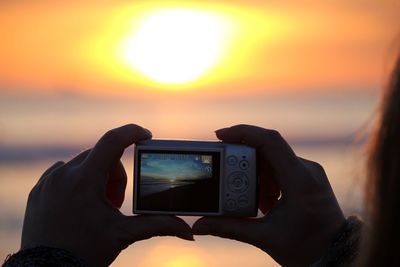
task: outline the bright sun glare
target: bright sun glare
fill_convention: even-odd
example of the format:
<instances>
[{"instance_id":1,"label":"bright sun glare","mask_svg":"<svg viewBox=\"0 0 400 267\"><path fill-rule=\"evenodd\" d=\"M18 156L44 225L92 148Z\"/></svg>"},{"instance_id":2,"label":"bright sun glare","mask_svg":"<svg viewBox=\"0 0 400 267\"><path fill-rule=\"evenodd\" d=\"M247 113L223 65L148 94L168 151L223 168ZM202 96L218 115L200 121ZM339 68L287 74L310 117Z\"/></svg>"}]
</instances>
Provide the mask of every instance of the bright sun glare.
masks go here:
<instances>
[{"instance_id":1,"label":"bright sun glare","mask_svg":"<svg viewBox=\"0 0 400 267\"><path fill-rule=\"evenodd\" d=\"M227 32L223 18L214 13L201 10L178 8L172 8L155 11L143 17L139 23L138 27L125 41L123 45L123 57L127 64L143 75L152 80L164 84L181 84L189 82L198 78L203 75L213 66L218 62L224 49L224 37Z\"/></svg>"}]
</instances>

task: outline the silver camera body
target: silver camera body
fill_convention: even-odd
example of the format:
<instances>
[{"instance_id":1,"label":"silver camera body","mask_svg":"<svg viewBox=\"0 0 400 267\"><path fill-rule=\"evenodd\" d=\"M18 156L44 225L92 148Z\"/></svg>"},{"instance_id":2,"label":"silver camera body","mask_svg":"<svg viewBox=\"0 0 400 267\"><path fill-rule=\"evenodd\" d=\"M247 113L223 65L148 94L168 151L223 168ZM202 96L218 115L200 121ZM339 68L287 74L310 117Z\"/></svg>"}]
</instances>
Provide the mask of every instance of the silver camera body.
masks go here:
<instances>
[{"instance_id":1,"label":"silver camera body","mask_svg":"<svg viewBox=\"0 0 400 267\"><path fill-rule=\"evenodd\" d=\"M244 145L219 142L170 140L149 140L138 143L135 147L133 212L137 214L165 214L202 216L206 215L225 216L242 216L251 217L257 215L258 207L257 190L258 186L255 149Z\"/></svg>"}]
</instances>

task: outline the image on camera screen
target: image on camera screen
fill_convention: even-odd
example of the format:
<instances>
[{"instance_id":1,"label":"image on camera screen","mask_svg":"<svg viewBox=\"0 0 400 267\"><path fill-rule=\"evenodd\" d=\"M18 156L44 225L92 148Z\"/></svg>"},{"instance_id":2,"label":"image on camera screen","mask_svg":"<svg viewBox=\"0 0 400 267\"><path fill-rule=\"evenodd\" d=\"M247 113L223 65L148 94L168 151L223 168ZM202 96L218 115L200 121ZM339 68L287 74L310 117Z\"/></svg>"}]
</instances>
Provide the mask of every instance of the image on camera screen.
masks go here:
<instances>
[{"instance_id":1,"label":"image on camera screen","mask_svg":"<svg viewBox=\"0 0 400 267\"><path fill-rule=\"evenodd\" d=\"M141 210L183 212L202 212L213 213L219 211L219 170L220 160L218 152L163 152L139 151L139 163L140 169L138 174L139 180L137 187L138 192L137 204L137 208Z\"/></svg>"}]
</instances>

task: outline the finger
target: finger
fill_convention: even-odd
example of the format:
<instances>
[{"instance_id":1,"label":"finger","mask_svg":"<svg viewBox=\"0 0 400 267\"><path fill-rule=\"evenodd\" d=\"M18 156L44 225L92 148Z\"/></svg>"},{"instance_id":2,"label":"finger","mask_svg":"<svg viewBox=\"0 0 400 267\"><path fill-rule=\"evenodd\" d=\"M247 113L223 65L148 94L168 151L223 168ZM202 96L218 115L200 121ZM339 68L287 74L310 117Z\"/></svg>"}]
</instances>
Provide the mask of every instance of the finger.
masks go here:
<instances>
[{"instance_id":1,"label":"finger","mask_svg":"<svg viewBox=\"0 0 400 267\"><path fill-rule=\"evenodd\" d=\"M272 178L271 175L261 173L260 175L259 184L259 204L258 206L264 215L265 214L273 208L278 201L279 198L281 193L280 188L275 179Z\"/></svg>"},{"instance_id":2,"label":"finger","mask_svg":"<svg viewBox=\"0 0 400 267\"><path fill-rule=\"evenodd\" d=\"M83 152L82 152L66 163L63 161L58 161L55 163L44 172L39 180L39 181L43 179L44 177L49 175L55 170L62 166L67 165L73 165L81 163L86 157L90 151L91 150L87 150Z\"/></svg>"},{"instance_id":3,"label":"finger","mask_svg":"<svg viewBox=\"0 0 400 267\"><path fill-rule=\"evenodd\" d=\"M257 163L258 183L259 181L258 190L259 195L258 200L258 206L264 215L275 205L279 198L281 193L281 190L275 178L274 171L270 164L264 160L263 160L261 156L257 156Z\"/></svg>"},{"instance_id":4,"label":"finger","mask_svg":"<svg viewBox=\"0 0 400 267\"><path fill-rule=\"evenodd\" d=\"M62 166L67 165L73 165L81 163L87 156L89 154L90 150L87 150L82 152L66 163L63 161L58 161L55 163L44 172L39 180L39 181L46 176L50 175L52 172Z\"/></svg>"},{"instance_id":5,"label":"finger","mask_svg":"<svg viewBox=\"0 0 400 267\"><path fill-rule=\"evenodd\" d=\"M294 152L284 139L282 137L279 132L250 125L236 125L229 128L226 128L216 131L216 134L219 139L225 142L240 143L253 147L259 150L263 156L265 156L273 165L277 170L286 173L287 163L298 163L297 158Z\"/></svg>"},{"instance_id":6,"label":"finger","mask_svg":"<svg viewBox=\"0 0 400 267\"><path fill-rule=\"evenodd\" d=\"M125 192L127 181L127 175L121 161L119 161L111 170L109 174L109 177L106 188L106 195L108 199L115 207L119 208L121 207L124 200Z\"/></svg>"},{"instance_id":7,"label":"finger","mask_svg":"<svg viewBox=\"0 0 400 267\"><path fill-rule=\"evenodd\" d=\"M280 188L285 192L296 190L297 186L302 186L305 181L303 180L303 176L299 175L304 169L294 152L278 132L274 130L270 130L254 126L246 125L237 125L229 128L226 128L216 131L216 134L219 139L225 142L241 143L256 148L259 156L261 157L261 164L269 164L273 170ZM291 178L296 177L296 180Z\"/></svg>"},{"instance_id":8,"label":"finger","mask_svg":"<svg viewBox=\"0 0 400 267\"><path fill-rule=\"evenodd\" d=\"M137 125L133 124L129 124L124 126L108 131L97 143L93 149L91 150L84 163L85 167L94 170L102 172L106 174L115 166L120 159L123 153L125 148L138 141L147 139L151 138L151 132Z\"/></svg>"},{"instance_id":9,"label":"finger","mask_svg":"<svg viewBox=\"0 0 400 267\"><path fill-rule=\"evenodd\" d=\"M257 241L261 238L258 230L260 223L259 219L238 218L204 217L194 223L192 229L192 233L196 235L211 235L226 238L232 239L254 245L257 245Z\"/></svg>"},{"instance_id":10,"label":"finger","mask_svg":"<svg viewBox=\"0 0 400 267\"><path fill-rule=\"evenodd\" d=\"M148 239L157 236L175 236L187 240L193 241L193 235L190 226L183 220L177 217L173 216L140 215L136 216L124 216L121 223L119 227L121 231L119 239L121 243L125 246L127 246L137 241Z\"/></svg>"},{"instance_id":11,"label":"finger","mask_svg":"<svg viewBox=\"0 0 400 267\"><path fill-rule=\"evenodd\" d=\"M323 167L318 163L304 158L298 157L303 166L307 168L307 169L310 173L315 183L321 187L327 189L331 190L331 186L328 178Z\"/></svg>"},{"instance_id":12,"label":"finger","mask_svg":"<svg viewBox=\"0 0 400 267\"><path fill-rule=\"evenodd\" d=\"M45 172L41 177L38 182L37 184L39 185L45 182L43 181L45 180L49 180L45 178L50 178L49 176L54 174L54 172L62 167L64 168L68 168L68 167L80 164L86 157L90 151L91 150L87 150L82 152L66 163L63 161L59 161L54 164L48 169Z\"/></svg>"}]
</instances>

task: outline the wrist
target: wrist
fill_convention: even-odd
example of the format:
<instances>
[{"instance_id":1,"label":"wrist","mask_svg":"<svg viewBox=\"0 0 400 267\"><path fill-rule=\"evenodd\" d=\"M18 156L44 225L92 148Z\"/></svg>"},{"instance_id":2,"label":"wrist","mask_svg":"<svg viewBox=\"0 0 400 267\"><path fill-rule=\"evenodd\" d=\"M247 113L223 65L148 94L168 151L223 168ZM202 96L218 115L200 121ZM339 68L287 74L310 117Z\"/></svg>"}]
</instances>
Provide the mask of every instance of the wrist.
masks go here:
<instances>
[{"instance_id":1,"label":"wrist","mask_svg":"<svg viewBox=\"0 0 400 267\"><path fill-rule=\"evenodd\" d=\"M339 231L336 235L334 240L325 254L320 258L311 264L310 267L333 266L348 266L354 261L357 256L359 252L361 233L363 223L358 217L354 216L350 216L346 221Z\"/></svg>"},{"instance_id":2,"label":"wrist","mask_svg":"<svg viewBox=\"0 0 400 267\"><path fill-rule=\"evenodd\" d=\"M8 255L2 267L21 266L52 266L75 267L90 267L85 262L68 251L63 249L41 246L36 247L23 249L16 253L12 255Z\"/></svg>"},{"instance_id":3,"label":"wrist","mask_svg":"<svg viewBox=\"0 0 400 267\"><path fill-rule=\"evenodd\" d=\"M324 221L310 222L309 229L303 237L296 249L302 248L296 252L297 256L293 258L292 264L286 266L312 266L317 262L327 253L339 234L345 226L347 222L343 215L342 216L338 216L333 219L332 216L329 221L325 220Z\"/></svg>"}]
</instances>

